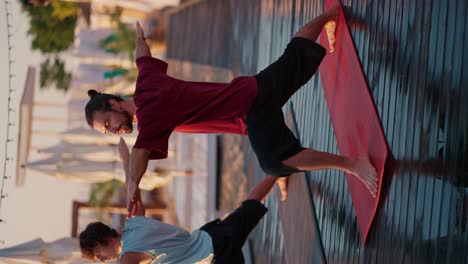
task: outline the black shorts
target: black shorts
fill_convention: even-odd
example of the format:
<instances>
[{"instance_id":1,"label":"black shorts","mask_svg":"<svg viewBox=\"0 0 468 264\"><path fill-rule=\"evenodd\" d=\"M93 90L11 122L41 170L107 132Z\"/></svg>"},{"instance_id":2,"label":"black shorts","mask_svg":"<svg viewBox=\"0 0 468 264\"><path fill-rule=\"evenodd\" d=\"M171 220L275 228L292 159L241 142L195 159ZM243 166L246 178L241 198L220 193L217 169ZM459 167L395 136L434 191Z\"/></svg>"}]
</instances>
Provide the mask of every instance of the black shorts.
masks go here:
<instances>
[{"instance_id":1,"label":"black shorts","mask_svg":"<svg viewBox=\"0 0 468 264\"><path fill-rule=\"evenodd\" d=\"M275 176L287 176L300 170L286 166L282 162L298 153L304 149L285 123L282 107L297 90L306 83L307 83L316 71L325 55L326 51L323 47L313 41L303 38L295 37L290 42L282 55L278 60L256 75L258 90L257 97L253 105L247 114L246 123L248 136L252 147L259 161L261 167L265 173Z\"/></svg>"},{"instance_id":2,"label":"black shorts","mask_svg":"<svg viewBox=\"0 0 468 264\"><path fill-rule=\"evenodd\" d=\"M223 220L217 219L203 226L199 229L206 231L212 238L214 250L214 261L216 264L225 263L244 263L242 248L249 234L260 221L268 210L263 204L255 200L247 200L242 203L242 205Z\"/></svg>"}]
</instances>

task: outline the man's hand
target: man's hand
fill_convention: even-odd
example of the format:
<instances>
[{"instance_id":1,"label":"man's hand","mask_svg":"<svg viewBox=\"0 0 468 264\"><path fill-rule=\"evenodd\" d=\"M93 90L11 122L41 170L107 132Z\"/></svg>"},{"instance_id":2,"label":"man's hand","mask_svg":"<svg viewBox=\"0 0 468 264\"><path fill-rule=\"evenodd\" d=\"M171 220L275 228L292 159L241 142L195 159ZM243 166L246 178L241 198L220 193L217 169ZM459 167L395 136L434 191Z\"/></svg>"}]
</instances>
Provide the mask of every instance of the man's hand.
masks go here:
<instances>
[{"instance_id":1,"label":"man's hand","mask_svg":"<svg viewBox=\"0 0 468 264\"><path fill-rule=\"evenodd\" d=\"M141 198L140 190L138 188L137 190L132 198L128 211L127 219L134 218L132 217L139 216L145 216L145 208Z\"/></svg>"},{"instance_id":2,"label":"man's hand","mask_svg":"<svg viewBox=\"0 0 468 264\"><path fill-rule=\"evenodd\" d=\"M129 217L141 216L145 216L145 208L140 195L139 199L135 200L137 201L135 202L130 215L132 215Z\"/></svg>"},{"instance_id":3,"label":"man's hand","mask_svg":"<svg viewBox=\"0 0 468 264\"><path fill-rule=\"evenodd\" d=\"M151 52L150 49L145 40L145 38L143 30L140 25L138 21L136 24L136 53L135 55L137 59L144 56L151 56Z\"/></svg>"},{"instance_id":4,"label":"man's hand","mask_svg":"<svg viewBox=\"0 0 468 264\"><path fill-rule=\"evenodd\" d=\"M137 20L136 25L136 38L139 39L145 40L143 29L142 30L141 26Z\"/></svg>"}]
</instances>

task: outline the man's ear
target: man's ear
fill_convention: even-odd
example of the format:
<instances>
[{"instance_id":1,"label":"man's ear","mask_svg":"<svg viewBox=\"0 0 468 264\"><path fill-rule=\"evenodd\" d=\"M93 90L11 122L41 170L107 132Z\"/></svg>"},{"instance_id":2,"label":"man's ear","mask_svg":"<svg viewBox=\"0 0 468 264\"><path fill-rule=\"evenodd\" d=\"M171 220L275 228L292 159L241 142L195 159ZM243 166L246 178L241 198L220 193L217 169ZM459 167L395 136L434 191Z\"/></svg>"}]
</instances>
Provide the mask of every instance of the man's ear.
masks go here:
<instances>
[{"instance_id":1,"label":"man's ear","mask_svg":"<svg viewBox=\"0 0 468 264\"><path fill-rule=\"evenodd\" d=\"M120 111L121 109L120 103L117 100L113 99L109 99L108 102L113 110Z\"/></svg>"}]
</instances>

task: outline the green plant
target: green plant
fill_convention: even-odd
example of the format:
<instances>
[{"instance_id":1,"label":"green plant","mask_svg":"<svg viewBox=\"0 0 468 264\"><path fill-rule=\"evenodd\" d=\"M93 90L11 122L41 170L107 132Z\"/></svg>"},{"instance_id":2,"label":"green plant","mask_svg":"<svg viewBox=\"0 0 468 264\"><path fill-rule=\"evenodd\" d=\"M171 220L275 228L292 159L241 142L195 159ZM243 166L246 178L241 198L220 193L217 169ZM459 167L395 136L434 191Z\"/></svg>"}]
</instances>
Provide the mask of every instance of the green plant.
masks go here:
<instances>
[{"instance_id":1,"label":"green plant","mask_svg":"<svg viewBox=\"0 0 468 264\"><path fill-rule=\"evenodd\" d=\"M119 195L124 193L124 184L116 179L112 179L112 180L100 183L93 184L90 194L88 204L91 206L98 208L98 214L100 219L104 218L103 217L103 209L111 204L112 200L115 195Z\"/></svg>"},{"instance_id":2,"label":"green plant","mask_svg":"<svg viewBox=\"0 0 468 264\"><path fill-rule=\"evenodd\" d=\"M59 57L55 57L53 60L49 57L41 63L40 68L40 72L39 76L40 86L41 89L53 85L59 90L67 91L70 85L72 77L71 73L65 71L65 64Z\"/></svg>"}]
</instances>

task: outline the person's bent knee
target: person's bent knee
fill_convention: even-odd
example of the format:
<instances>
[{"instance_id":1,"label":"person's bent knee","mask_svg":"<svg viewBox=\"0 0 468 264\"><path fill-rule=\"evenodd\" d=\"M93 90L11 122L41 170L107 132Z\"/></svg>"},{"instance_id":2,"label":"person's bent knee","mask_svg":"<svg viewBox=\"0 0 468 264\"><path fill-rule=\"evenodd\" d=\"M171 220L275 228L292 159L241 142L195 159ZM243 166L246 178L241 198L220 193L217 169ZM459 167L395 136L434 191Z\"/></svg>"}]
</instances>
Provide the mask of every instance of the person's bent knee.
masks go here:
<instances>
[{"instance_id":1,"label":"person's bent knee","mask_svg":"<svg viewBox=\"0 0 468 264\"><path fill-rule=\"evenodd\" d=\"M260 164L262 169L266 174L271 175L277 177L285 177L289 176L294 173L301 172L301 171L295 168L286 165L281 162L276 162L274 163L266 163Z\"/></svg>"}]
</instances>

